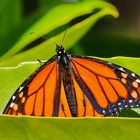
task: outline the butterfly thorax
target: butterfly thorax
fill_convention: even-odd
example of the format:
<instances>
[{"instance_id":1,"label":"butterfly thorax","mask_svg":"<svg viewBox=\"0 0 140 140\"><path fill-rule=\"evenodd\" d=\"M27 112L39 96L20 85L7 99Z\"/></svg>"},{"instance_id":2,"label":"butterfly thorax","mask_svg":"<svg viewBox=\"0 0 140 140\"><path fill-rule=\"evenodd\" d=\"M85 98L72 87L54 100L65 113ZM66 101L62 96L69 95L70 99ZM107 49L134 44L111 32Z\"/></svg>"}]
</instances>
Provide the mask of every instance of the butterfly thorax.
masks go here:
<instances>
[{"instance_id":1,"label":"butterfly thorax","mask_svg":"<svg viewBox=\"0 0 140 140\"><path fill-rule=\"evenodd\" d=\"M67 53L61 45L58 46L57 44L56 53L57 51L56 59L59 64L63 67L65 68L63 69L68 69L71 55L69 53L68 55L68 51Z\"/></svg>"}]
</instances>

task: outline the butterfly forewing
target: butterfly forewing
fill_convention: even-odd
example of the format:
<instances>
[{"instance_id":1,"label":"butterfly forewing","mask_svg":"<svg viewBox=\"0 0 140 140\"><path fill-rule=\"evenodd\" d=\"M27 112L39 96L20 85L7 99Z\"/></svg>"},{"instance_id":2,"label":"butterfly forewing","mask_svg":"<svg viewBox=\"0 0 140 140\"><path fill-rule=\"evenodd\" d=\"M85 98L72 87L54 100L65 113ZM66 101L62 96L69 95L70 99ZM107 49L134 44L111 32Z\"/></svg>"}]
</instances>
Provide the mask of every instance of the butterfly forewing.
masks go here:
<instances>
[{"instance_id":1,"label":"butterfly forewing","mask_svg":"<svg viewBox=\"0 0 140 140\"><path fill-rule=\"evenodd\" d=\"M44 116L52 116L53 109L53 105L54 99L56 92L60 92L58 91L56 91L58 83L58 78L59 80L58 74L59 76L58 69L58 65L55 60L56 59L53 59L46 63L33 73L16 91L10 100L7 106L4 111L5 114L21 114L25 115Z\"/></svg>"}]
</instances>

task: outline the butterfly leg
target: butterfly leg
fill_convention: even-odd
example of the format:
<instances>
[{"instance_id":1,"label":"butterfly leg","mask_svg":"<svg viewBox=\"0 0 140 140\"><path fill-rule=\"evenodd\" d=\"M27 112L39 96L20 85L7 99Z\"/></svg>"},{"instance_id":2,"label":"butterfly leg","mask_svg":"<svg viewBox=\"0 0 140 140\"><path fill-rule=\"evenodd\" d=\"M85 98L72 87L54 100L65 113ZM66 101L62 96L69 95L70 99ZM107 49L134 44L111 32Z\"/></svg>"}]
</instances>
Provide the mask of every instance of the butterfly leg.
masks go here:
<instances>
[{"instance_id":1,"label":"butterfly leg","mask_svg":"<svg viewBox=\"0 0 140 140\"><path fill-rule=\"evenodd\" d=\"M44 65L45 62L44 62L39 59L36 60L40 63L41 66Z\"/></svg>"}]
</instances>

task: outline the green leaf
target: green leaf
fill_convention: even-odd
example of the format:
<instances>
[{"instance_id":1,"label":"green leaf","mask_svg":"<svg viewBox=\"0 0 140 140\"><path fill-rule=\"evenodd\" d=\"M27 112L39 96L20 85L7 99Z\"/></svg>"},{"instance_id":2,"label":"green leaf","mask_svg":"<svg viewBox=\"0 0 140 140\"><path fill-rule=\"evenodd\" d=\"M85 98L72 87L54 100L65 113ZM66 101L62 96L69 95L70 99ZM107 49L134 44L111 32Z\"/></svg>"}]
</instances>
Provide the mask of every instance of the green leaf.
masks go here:
<instances>
[{"instance_id":1,"label":"green leaf","mask_svg":"<svg viewBox=\"0 0 140 140\"><path fill-rule=\"evenodd\" d=\"M20 117L0 116L0 125L1 123L0 131L0 135L1 139L6 140L37 140L46 140L44 139L51 140L87 140L118 140L139 140L140 138L139 133L140 123L140 119L116 118L66 118L68 119L62 118L49 118L27 117Z\"/></svg>"},{"instance_id":2,"label":"green leaf","mask_svg":"<svg viewBox=\"0 0 140 140\"><path fill-rule=\"evenodd\" d=\"M68 23L73 19L80 16L88 14L93 14L81 22L75 24L68 29L64 45L67 48L71 47L74 44L95 24L99 19L106 15L111 15L115 17L118 17L118 13L115 7L114 7L106 2L99 0L96 0L92 1L85 1L77 3L67 4L54 7L54 8L43 17L33 26L27 31L26 31L16 44L14 45L12 49L7 52L1 59L0 66L11 66L16 65L21 62L23 61L27 61L39 59L47 59L51 57L54 53L54 47L56 46L52 45L51 40L47 40L31 49L21 53L17 54L17 53L29 44L35 40L41 35L43 35L47 34L55 29L64 25ZM61 41L64 33L60 31L60 33L52 38L50 38L59 44ZM30 35L28 34L32 32L35 32L39 35ZM93 13L96 9L101 9L97 11L98 12Z\"/></svg>"}]
</instances>

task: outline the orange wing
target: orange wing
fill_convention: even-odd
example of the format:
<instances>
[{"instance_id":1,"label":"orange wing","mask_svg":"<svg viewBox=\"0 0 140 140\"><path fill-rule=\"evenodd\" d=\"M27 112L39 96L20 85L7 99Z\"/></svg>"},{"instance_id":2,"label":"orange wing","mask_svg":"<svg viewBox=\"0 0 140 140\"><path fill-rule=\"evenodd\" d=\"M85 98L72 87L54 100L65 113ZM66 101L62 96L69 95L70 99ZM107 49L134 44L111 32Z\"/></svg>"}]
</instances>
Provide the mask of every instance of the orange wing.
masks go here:
<instances>
[{"instance_id":1,"label":"orange wing","mask_svg":"<svg viewBox=\"0 0 140 140\"><path fill-rule=\"evenodd\" d=\"M124 68L118 66L114 64L107 63L107 62L87 57L71 57L69 69L63 71L59 63L54 58L47 62L32 74L16 91L10 100L5 109L3 113L13 115L22 115L45 116L71 117L75 115L75 109L77 117L88 116L116 116L122 110L127 108L136 107L140 107L140 77L134 73Z\"/></svg>"},{"instance_id":2,"label":"orange wing","mask_svg":"<svg viewBox=\"0 0 140 140\"><path fill-rule=\"evenodd\" d=\"M77 108L77 117L90 116L97 116L95 117L99 116L98 117L104 116L98 113L97 112L87 98L84 93L79 86L73 76L73 80L72 78L73 82L76 96ZM68 101L66 97L66 95L63 83L62 81L61 84L60 99L59 112L58 116L61 117L72 117L72 114L69 106Z\"/></svg>"},{"instance_id":3,"label":"orange wing","mask_svg":"<svg viewBox=\"0 0 140 140\"><path fill-rule=\"evenodd\" d=\"M57 116L57 109L59 104L59 100L56 99L60 97L58 97L60 92L60 80L58 69L58 65L54 58L51 62L48 62L41 67L34 73L19 87L10 100L3 113L5 114L16 115L24 115L43 116Z\"/></svg>"},{"instance_id":4,"label":"orange wing","mask_svg":"<svg viewBox=\"0 0 140 140\"><path fill-rule=\"evenodd\" d=\"M37 70L28 78L23 83L16 91L11 98L5 109L3 113L5 114L14 115L22 115L41 116L49 116L68 117L72 117L72 115L70 107L65 90L65 89L62 77L62 72L59 71L60 68L59 63L57 63L54 58L50 63L50 61L45 64ZM72 73L71 73L73 84L75 90L77 106L77 115L78 117L85 116L103 116L96 111L85 95L76 81Z\"/></svg>"},{"instance_id":5,"label":"orange wing","mask_svg":"<svg viewBox=\"0 0 140 140\"><path fill-rule=\"evenodd\" d=\"M93 110L95 110L100 114L104 115L105 116L116 116L121 110L133 107L139 107L140 105L140 77L134 73L126 69L114 64L108 63L107 62L92 58L86 57L73 57L71 61L72 63L72 69L74 76L75 82L74 80L76 90L78 105L80 108L79 116L83 116L80 114L84 114L83 107L79 105L80 101L84 100L84 102L86 102L88 108L87 111L89 111L89 116L94 116L93 114Z\"/></svg>"}]
</instances>

